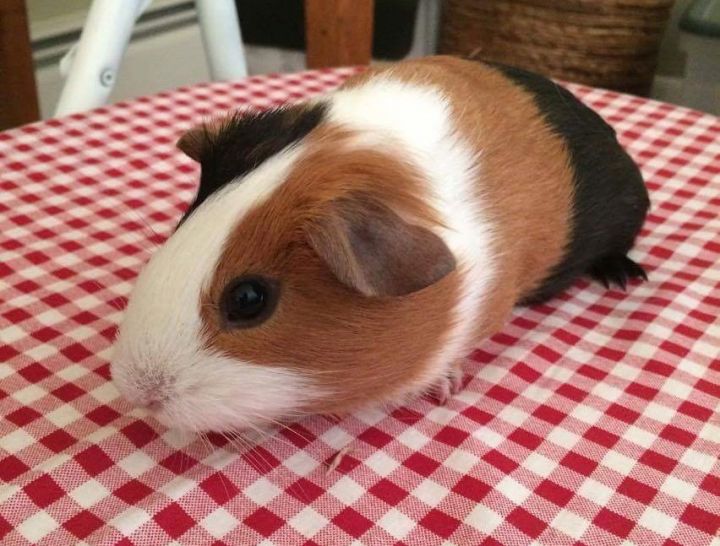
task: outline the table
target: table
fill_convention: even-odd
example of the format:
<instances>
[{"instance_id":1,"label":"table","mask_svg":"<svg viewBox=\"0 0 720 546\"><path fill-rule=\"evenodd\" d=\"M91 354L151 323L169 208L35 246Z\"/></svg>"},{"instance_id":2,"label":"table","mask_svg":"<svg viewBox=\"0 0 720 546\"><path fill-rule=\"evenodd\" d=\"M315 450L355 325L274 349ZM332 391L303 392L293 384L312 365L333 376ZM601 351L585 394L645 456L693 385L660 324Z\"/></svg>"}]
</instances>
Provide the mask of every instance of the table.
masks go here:
<instances>
[{"instance_id":1,"label":"table","mask_svg":"<svg viewBox=\"0 0 720 546\"><path fill-rule=\"evenodd\" d=\"M478 347L466 367L466 387L443 407L427 398L392 412L366 411L340 421L318 416L306 419L247 450L214 437L212 447L167 431L127 405L109 381L108 360L112 340L135 275L192 200L198 168L173 147L179 134L203 116L242 106L265 107L310 96L337 86L353 69L326 70L191 87L0 133L0 542L13 546L32 544L155 545L173 541L179 544L428 544L646 544L719 545L720 512L720 120L712 116L635 97L578 86L570 88L608 119L643 169L653 207L632 257L648 267L650 282L634 285L625 293L582 280L548 304L517 310L503 331ZM330 473L327 466L346 445L350 449Z\"/></svg>"}]
</instances>

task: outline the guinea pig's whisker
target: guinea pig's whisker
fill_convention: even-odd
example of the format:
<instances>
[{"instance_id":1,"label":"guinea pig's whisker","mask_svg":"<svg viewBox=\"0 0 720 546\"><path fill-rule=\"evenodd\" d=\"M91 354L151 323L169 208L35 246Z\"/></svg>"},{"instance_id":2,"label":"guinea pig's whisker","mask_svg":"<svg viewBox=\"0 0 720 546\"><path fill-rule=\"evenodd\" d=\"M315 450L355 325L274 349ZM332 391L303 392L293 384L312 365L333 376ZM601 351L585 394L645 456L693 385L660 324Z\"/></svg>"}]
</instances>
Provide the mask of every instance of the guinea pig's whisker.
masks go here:
<instances>
[{"instance_id":1,"label":"guinea pig's whisker","mask_svg":"<svg viewBox=\"0 0 720 546\"><path fill-rule=\"evenodd\" d=\"M279 421L269 417L258 414L253 414L253 418L271 424L286 430L294 434L301 439L305 441L310 441L310 439L305 437L287 425ZM284 438L273 433L277 431L271 429L265 432L265 439L273 437L285 442L294 447L296 446ZM263 434L263 430L253 427L258 433Z\"/></svg>"},{"instance_id":2,"label":"guinea pig's whisker","mask_svg":"<svg viewBox=\"0 0 720 546\"><path fill-rule=\"evenodd\" d=\"M232 435L233 440L231 443L234 445L238 452L241 452L251 466L260 473L263 473L264 468L271 468L272 466L267 459L263 456L261 452L255 450L253 445L241 436L237 435Z\"/></svg>"},{"instance_id":3,"label":"guinea pig's whisker","mask_svg":"<svg viewBox=\"0 0 720 546\"><path fill-rule=\"evenodd\" d=\"M187 458L188 464L188 470L192 465L192 460L190 456L190 455L187 454L187 452L183 452L186 458Z\"/></svg>"},{"instance_id":4,"label":"guinea pig's whisker","mask_svg":"<svg viewBox=\"0 0 720 546\"><path fill-rule=\"evenodd\" d=\"M275 419L265 417L264 419L269 422L278 426L306 442L310 442L312 439L301 434L296 430L289 426Z\"/></svg>"},{"instance_id":5,"label":"guinea pig's whisker","mask_svg":"<svg viewBox=\"0 0 720 546\"><path fill-rule=\"evenodd\" d=\"M230 447L231 448L238 449L238 447L234 442L232 438L227 434L227 433L223 432L218 433L227 441Z\"/></svg>"},{"instance_id":6,"label":"guinea pig's whisker","mask_svg":"<svg viewBox=\"0 0 720 546\"><path fill-rule=\"evenodd\" d=\"M175 452L180 459L180 467L183 474L192 466L191 458L186 451L187 447L193 443L194 436L182 430L178 430L177 432L180 436L180 440L182 447ZM173 421L177 420L177 412L169 411L167 415L169 420ZM184 463L188 464L186 467Z\"/></svg>"},{"instance_id":7,"label":"guinea pig's whisker","mask_svg":"<svg viewBox=\"0 0 720 546\"><path fill-rule=\"evenodd\" d=\"M160 244L158 240L160 236L140 213L133 209L127 209L131 211L131 214L135 215L138 220L147 228L151 235L150 237L145 239L145 240L150 242L153 246L149 250L151 251L158 248Z\"/></svg>"},{"instance_id":8,"label":"guinea pig's whisker","mask_svg":"<svg viewBox=\"0 0 720 546\"><path fill-rule=\"evenodd\" d=\"M191 468L192 464L192 462L190 456L183 450L180 451L181 465L182 473L184 473ZM187 465L183 467L183 461Z\"/></svg>"},{"instance_id":9,"label":"guinea pig's whisker","mask_svg":"<svg viewBox=\"0 0 720 546\"><path fill-rule=\"evenodd\" d=\"M269 439L272 440L277 440L289 446L292 450L296 450L297 446L285 438L275 433L275 430L264 430L254 425L249 425L249 429L250 428L260 435L260 439L258 443L260 442L264 442ZM255 417L269 422L269 419L255 414ZM271 467L273 465L268 465Z\"/></svg>"},{"instance_id":10,"label":"guinea pig's whisker","mask_svg":"<svg viewBox=\"0 0 720 546\"><path fill-rule=\"evenodd\" d=\"M266 474L272 468L274 473L282 473L288 475L294 482L295 476L283 465L275 466L262 452L255 449L263 442L269 438L278 438L288 444L294 451L298 447L288 441L284 438L280 438L276 435L274 430L266 430L252 424L246 426L260 436L251 442L243 436L241 432L236 430L221 433L236 447L241 451L245 451L244 456L247 462L257 471L262 474ZM268 421L270 419L257 415L253 415L256 419ZM311 500L307 492L303 490L302 493L308 502Z\"/></svg>"},{"instance_id":11,"label":"guinea pig's whisker","mask_svg":"<svg viewBox=\"0 0 720 546\"><path fill-rule=\"evenodd\" d=\"M219 434L232 446L234 446L233 439L231 438L227 432L220 432Z\"/></svg>"},{"instance_id":12,"label":"guinea pig's whisker","mask_svg":"<svg viewBox=\"0 0 720 546\"><path fill-rule=\"evenodd\" d=\"M267 460L263 458L259 452L254 452L253 446L252 446L243 438L236 434L228 433L232 435L228 439L238 452L242 453L244 452L245 459L251 467L259 473L263 473L263 466L271 467L273 465L269 465Z\"/></svg>"},{"instance_id":13,"label":"guinea pig's whisker","mask_svg":"<svg viewBox=\"0 0 720 546\"><path fill-rule=\"evenodd\" d=\"M111 299L106 302L107 303L119 311L122 311L123 309L116 301L115 303L115 299ZM105 291L106 287L98 281L94 279L86 279L90 282L94 284L101 289Z\"/></svg>"},{"instance_id":14,"label":"guinea pig's whisker","mask_svg":"<svg viewBox=\"0 0 720 546\"><path fill-rule=\"evenodd\" d=\"M228 501L232 498L229 492L229 489L225 482L227 481L229 486L229 479L227 478L222 470L218 470L218 475L219 473L221 483L222 483L226 493L226 497ZM222 435L227 439L227 438L223 433ZM206 435L202 433L200 433L204 436ZM208 438L208 442L209 444L209 440Z\"/></svg>"},{"instance_id":15,"label":"guinea pig's whisker","mask_svg":"<svg viewBox=\"0 0 720 546\"><path fill-rule=\"evenodd\" d=\"M270 439L277 440L285 444L294 450L298 447L286 438L278 434L268 433L265 439Z\"/></svg>"},{"instance_id":16,"label":"guinea pig's whisker","mask_svg":"<svg viewBox=\"0 0 720 546\"><path fill-rule=\"evenodd\" d=\"M276 437L273 430L267 430L252 424L248 424L248 428L254 431L259 437L256 445L269 439ZM252 418L262 419L262 416L255 414ZM283 438L282 440L288 441Z\"/></svg>"},{"instance_id":17,"label":"guinea pig's whisker","mask_svg":"<svg viewBox=\"0 0 720 546\"><path fill-rule=\"evenodd\" d=\"M198 437L203 447L207 449L209 455L213 454L213 449L211 444L206 434L206 433L202 431L198 433Z\"/></svg>"},{"instance_id":18,"label":"guinea pig's whisker","mask_svg":"<svg viewBox=\"0 0 720 546\"><path fill-rule=\"evenodd\" d=\"M230 484L231 486L230 481L222 470L218 470L218 475L220 476L220 480L223 485L224 489L225 489L227 501L231 501L230 488L231 490Z\"/></svg>"},{"instance_id":19,"label":"guinea pig's whisker","mask_svg":"<svg viewBox=\"0 0 720 546\"><path fill-rule=\"evenodd\" d=\"M245 438L238 432L234 431L227 431L222 433L232 444L235 448L252 451L253 445Z\"/></svg>"},{"instance_id":20,"label":"guinea pig's whisker","mask_svg":"<svg viewBox=\"0 0 720 546\"><path fill-rule=\"evenodd\" d=\"M240 447L246 448L247 446L243 443L243 439L239 437L235 437L230 431L225 431L220 433L230 444L233 447L237 449Z\"/></svg>"},{"instance_id":21,"label":"guinea pig's whisker","mask_svg":"<svg viewBox=\"0 0 720 546\"><path fill-rule=\"evenodd\" d=\"M243 454L254 469L255 468L259 473L262 473L264 467L271 467L267 459L263 456L261 452L255 450L253 445L241 436L234 436L234 444L237 450Z\"/></svg>"}]
</instances>

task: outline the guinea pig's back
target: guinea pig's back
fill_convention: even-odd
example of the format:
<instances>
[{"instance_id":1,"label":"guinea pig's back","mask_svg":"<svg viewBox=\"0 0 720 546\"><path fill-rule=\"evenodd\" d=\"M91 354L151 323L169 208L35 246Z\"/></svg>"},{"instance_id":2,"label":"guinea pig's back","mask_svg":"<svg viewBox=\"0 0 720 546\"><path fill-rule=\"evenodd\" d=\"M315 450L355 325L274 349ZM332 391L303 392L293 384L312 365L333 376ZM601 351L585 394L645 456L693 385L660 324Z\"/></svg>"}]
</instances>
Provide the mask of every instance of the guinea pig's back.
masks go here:
<instances>
[{"instance_id":1,"label":"guinea pig's back","mask_svg":"<svg viewBox=\"0 0 720 546\"><path fill-rule=\"evenodd\" d=\"M572 172L563 140L549 129L530 95L499 72L483 64L450 57L437 56L408 61L370 70L349 81L348 86L361 86L381 75L413 85L438 88L449 101L451 121L461 139L470 146L475 159L474 194L466 197L477 202L491 230L493 264L477 263L475 267L492 267L494 276L491 288L486 292L480 322L478 335L483 336L499 328L516 302L537 287L563 257L565 247L569 241L572 203Z\"/></svg>"},{"instance_id":2,"label":"guinea pig's back","mask_svg":"<svg viewBox=\"0 0 720 546\"><path fill-rule=\"evenodd\" d=\"M639 168L618 142L615 131L596 113L564 88L545 78L517 68L500 65L491 66L532 96L547 124L564 139L573 173L573 209L570 240L564 258L536 290L527 297L527 301L542 301L564 289L579 275L586 273L605 283L612 281L624 284L627 277L645 277L644 271L626 256L643 224L649 205L648 194Z\"/></svg>"},{"instance_id":3,"label":"guinea pig's back","mask_svg":"<svg viewBox=\"0 0 720 546\"><path fill-rule=\"evenodd\" d=\"M415 84L439 87L450 100L455 127L477 154L477 181L475 198L482 204L494 227L493 239L500 272L490 304L499 308L509 299L514 303L544 300L563 290L578 276L587 273L605 281L644 275L641 269L625 256L643 223L648 206L647 193L637 166L618 143L613 129L569 92L544 77L514 68L441 56L408 61L369 71L350 81L348 85L357 85L385 71L393 77Z\"/></svg>"}]
</instances>

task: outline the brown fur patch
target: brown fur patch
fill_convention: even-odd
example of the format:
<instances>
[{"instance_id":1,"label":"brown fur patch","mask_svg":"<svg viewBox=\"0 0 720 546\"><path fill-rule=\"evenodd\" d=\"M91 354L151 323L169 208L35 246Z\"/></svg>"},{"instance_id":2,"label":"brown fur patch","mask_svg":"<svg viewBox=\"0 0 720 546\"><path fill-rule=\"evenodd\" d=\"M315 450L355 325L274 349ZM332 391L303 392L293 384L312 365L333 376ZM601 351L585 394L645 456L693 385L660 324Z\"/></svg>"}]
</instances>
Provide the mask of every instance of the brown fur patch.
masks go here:
<instances>
[{"instance_id":1,"label":"brown fur patch","mask_svg":"<svg viewBox=\"0 0 720 546\"><path fill-rule=\"evenodd\" d=\"M478 342L501 328L514 305L532 292L562 258L569 241L572 209L573 174L565 144L552 130L542 116L532 96L494 69L481 63L447 56L434 56L370 69L349 79L344 86L355 88L379 73L386 72L406 82L436 86L450 99L456 126L463 137L480 155L480 167L477 184L478 199L487 207L487 213L496 230L494 244L499 277L488 293L489 298L478 325Z\"/></svg>"},{"instance_id":2,"label":"brown fur patch","mask_svg":"<svg viewBox=\"0 0 720 546\"><path fill-rule=\"evenodd\" d=\"M238 358L269 366L289 366L306 374L321 387L336 394L305 411L328 413L341 412L375 401L385 401L403 387L418 381L429 357L441 348L451 323L450 314L458 296L458 272L452 272L430 287L402 297L368 297L340 282L310 245L307 235L331 213L330 208L348 195L359 195L385 204L417 224L427 226L437 223L436 215L420 198L422 180L411 166L378 151L358 150L337 154L338 146L352 134L326 129L313 134L308 143L309 151L296 165L286 181L266 203L250 211L228 239L235 242L226 247L209 291L202 295L202 312L209 346ZM223 330L217 314L217 304L223 288L234 278L249 273L265 275L280 280L281 289L280 301L272 317L256 328L234 331Z\"/></svg>"}]
</instances>

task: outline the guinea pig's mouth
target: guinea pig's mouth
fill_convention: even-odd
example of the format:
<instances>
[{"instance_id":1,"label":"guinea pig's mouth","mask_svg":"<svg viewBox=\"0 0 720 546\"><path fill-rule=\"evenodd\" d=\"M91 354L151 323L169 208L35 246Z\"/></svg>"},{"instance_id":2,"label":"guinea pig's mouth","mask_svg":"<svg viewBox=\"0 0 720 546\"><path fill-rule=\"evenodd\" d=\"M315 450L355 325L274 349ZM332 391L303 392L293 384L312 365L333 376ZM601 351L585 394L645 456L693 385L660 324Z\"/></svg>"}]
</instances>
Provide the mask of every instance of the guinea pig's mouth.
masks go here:
<instances>
[{"instance_id":1,"label":"guinea pig's mouth","mask_svg":"<svg viewBox=\"0 0 720 546\"><path fill-rule=\"evenodd\" d=\"M115 381L119 388L121 394L128 402L134 406L148 411L154 414L162 411L170 402L170 397L166 393L167 389L167 385L156 380L152 382L150 387L138 388L130 387L120 383L115 377Z\"/></svg>"},{"instance_id":2,"label":"guinea pig's mouth","mask_svg":"<svg viewBox=\"0 0 720 546\"><path fill-rule=\"evenodd\" d=\"M322 398L324 392L305 376L295 370L279 366L271 367L238 360L220 354L199 352L179 357L145 355L142 360L121 354L110 364L113 381L124 398L133 405L144 409L148 418L165 427L191 433L236 431L266 427L270 423L284 420L302 413L308 402ZM173 363L160 365L152 362Z\"/></svg>"},{"instance_id":3,"label":"guinea pig's mouth","mask_svg":"<svg viewBox=\"0 0 720 546\"><path fill-rule=\"evenodd\" d=\"M139 407L147 411L150 416L151 416L163 424L166 419L164 410L166 402L165 400L156 400L154 399L149 401L142 404L138 404L138 408Z\"/></svg>"},{"instance_id":4,"label":"guinea pig's mouth","mask_svg":"<svg viewBox=\"0 0 720 546\"><path fill-rule=\"evenodd\" d=\"M143 410L149 416L166 426L170 426L168 417L166 414L165 410L168 399L154 398L135 399L131 397L125 396L123 397L134 407Z\"/></svg>"},{"instance_id":5,"label":"guinea pig's mouth","mask_svg":"<svg viewBox=\"0 0 720 546\"><path fill-rule=\"evenodd\" d=\"M199 432L195 427L179 427L178 424L187 421L177 411L173 409L173 405L170 399L153 398L139 403L134 403L135 406L144 410L146 416L163 426L169 429L184 429L189 432Z\"/></svg>"}]
</instances>

